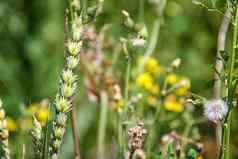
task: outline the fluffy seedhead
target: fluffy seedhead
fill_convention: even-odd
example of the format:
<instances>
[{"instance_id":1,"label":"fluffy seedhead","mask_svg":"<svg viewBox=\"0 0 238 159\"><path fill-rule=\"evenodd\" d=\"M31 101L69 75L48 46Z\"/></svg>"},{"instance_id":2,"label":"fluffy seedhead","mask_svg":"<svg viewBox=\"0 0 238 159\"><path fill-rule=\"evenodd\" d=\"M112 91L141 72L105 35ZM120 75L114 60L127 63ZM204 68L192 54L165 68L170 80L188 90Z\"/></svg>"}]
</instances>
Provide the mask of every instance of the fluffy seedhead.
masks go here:
<instances>
[{"instance_id":1,"label":"fluffy seedhead","mask_svg":"<svg viewBox=\"0 0 238 159\"><path fill-rule=\"evenodd\" d=\"M225 102L221 99L215 99L208 101L205 103L205 107L204 112L205 116L211 121L215 123L219 122L219 121L223 120L226 115L228 111L228 107L226 103L227 102Z\"/></svg>"}]
</instances>

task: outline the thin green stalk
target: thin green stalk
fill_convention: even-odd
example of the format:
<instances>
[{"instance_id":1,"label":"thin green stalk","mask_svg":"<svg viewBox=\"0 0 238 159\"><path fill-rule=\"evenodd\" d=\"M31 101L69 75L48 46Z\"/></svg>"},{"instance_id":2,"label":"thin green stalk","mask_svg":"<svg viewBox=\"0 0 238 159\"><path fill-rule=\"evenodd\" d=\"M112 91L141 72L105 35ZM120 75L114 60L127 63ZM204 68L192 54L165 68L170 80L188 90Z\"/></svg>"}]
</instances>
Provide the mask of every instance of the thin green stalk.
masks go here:
<instances>
[{"instance_id":1,"label":"thin green stalk","mask_svg":"<svg viewBox=\"0 0 238 159\"><path fill-rule=\"evenodd\" d=\"M193 124L194 121L190 119L188 120L187 120L185 128L183 132L183 137L187 137L186 138L188 137L192 127L194 123ZM181 145L181 149L184 150L185 153L185 141L182 141Z\"/></svg>"},{"instance_id":2,"label":"thin green stalk","mask_svg":"<svg viewBox=\"0 0 238 159\"><path fill-rule=\"evenodd\" d=\"M140 0L139 5L139 17L138 18L140 22L143 22L144 20L144 11L145 1L144 0Z\"/></svg>"},{"instance_id":3,"label":"thin green stalk","mask_svg":"<svg viewBox=\"0 0 238 159\"><path fill-rule=\"evenodd\" d=\"M118 153L119 157L122 157L123 155L123 137L122 132L123 134L122 121L123 123L122 119L122 115L123 114L119 113L118 118L118 145L119 149Z\"/></svg>"},{"instance_id":4,"label":"thin green stalk","mask_svg":"<svg viewBox=\"0 0 238 159\"><path fill-rule=\"evenodd\" d=\"M156 107L156 110L152 123L150 124L149 131L150 132L148 138L147 147L146 145L147 149L147 151L146 149L148 157L150 157L150 153L152 146L153 148L153 143L155 136L154 128L155 124L158 125L159 125L160 121L158 119L159 115L161 111L162 106L161 104L162 98L158 103Z\"/></svg>"},{"instance_id":5,"label":"thin green stalk","mask_svg":"<svg viewBox=\"0 0 238 159\"><path fill-rule=\"evenodd\" d=\"M98 146L97 151L98 149L97 155L98 153L98 159L105 159L105 139L106 133L107 117L108 106L107 102L108 98L107 100L107 95L105 91L101 91L100 96L101 97L100 100L101 100L100 107L100 117L99 122L98 139Z\"/></svg>"},{"instance_id":6,"label":"thin green stalk","mask_svg":"<svg viewBox=\"0 0 238 159\"><path fill-rule=\"evenodd\" d=\"M48 114L45 127L44 132L44 137L43 146L42 159L47 159L48 157L48 151L49 147L48 149L49 144L48 146L48 140L49 126L49 117L50 113L49 112L51 111L50 107L51 109L50 104L48 108Z\"/></svg>"},{"instance_id":7,"label":"thin green stalk","mask_svg":"<svg viewBox=\"0 0 238 159\"><path fill-rule=\"evenodd\" d=\"M128 98L129 90L128 92L130 78L131 66L131 57L127 48L127 44L125 43L122 44L122 45L124 53L126 57L126 72L125 81L124 96L124 106L125 104L123 115L123 119L127 119L126 118L128 111Z\"/></svg>"},{"instance_id":8,"label":"thin green stalk","mask_svg":"<svg viewBox=\"0 0 238 159\"><path fill-rule=\"evenodd\" d=\"M232 50L229 63L228 83L228 91L227 89L228 95L228 102L229 108L228 113L223 125L223 136L222 151L222 155L221 155L223 159L230 159L230 136L231 122L231 118L233 107L232 103L233 99L233 87L234 87L232 83L234 75L234 66L236 57L237 39L238 27L237 29L238 21L238 4L236 7L236 12L234 21L233 38L233 43Z\"/></svg>"},{"instance_id":9,"label":"thin green stalk","mask_svg":"<svg viewBox=\"0 0 238 159\"><path fill-rule=\"evenodd\" d=\"M124 105L123 114L120 114L119 117L120 118L119 121L120 122L118 126L119 133L118 134L119 152L120 152L119 156L122 157L125 151L125 146L124 142L125 136L125 132L123 132L123 121L127 119L128 111L128 106L129 86L130 79L131 65L131 57L127 48L127 47L126 43L123 43L122 45L124 53L125 53L126 59L126 73L125 80L124 97Z\"/></svg>"}]
</instances>

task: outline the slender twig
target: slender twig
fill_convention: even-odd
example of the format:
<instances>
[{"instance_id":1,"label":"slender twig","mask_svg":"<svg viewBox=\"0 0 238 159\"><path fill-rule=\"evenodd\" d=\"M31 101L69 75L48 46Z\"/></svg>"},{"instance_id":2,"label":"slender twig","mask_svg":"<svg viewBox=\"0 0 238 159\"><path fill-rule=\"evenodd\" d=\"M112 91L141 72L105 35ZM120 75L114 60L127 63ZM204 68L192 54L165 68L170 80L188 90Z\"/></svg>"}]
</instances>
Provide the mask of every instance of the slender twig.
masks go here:
<instances>
[{"instance_id":1,"label":"slender twig","mask_svg":"<svg viewBox=\"0 0 238 159\"><path fill-rule=\"evenodd\" d=\"M215 81L213 91L213 97L216 98L221 98L221 92L222 82L220 76L220 74L223 68L223 61L219 59L222 59L220 52L225 50L225 48L226 38L230 22L231 16L231 10L229 9L227 9L224 16L223 17L219 30L217 42L217 48L215 68L214 79ZM216 137L217 147L218 153L220 150L222 134L222 127L220 121L216 126Z\"/></svg>"}]
</instances>

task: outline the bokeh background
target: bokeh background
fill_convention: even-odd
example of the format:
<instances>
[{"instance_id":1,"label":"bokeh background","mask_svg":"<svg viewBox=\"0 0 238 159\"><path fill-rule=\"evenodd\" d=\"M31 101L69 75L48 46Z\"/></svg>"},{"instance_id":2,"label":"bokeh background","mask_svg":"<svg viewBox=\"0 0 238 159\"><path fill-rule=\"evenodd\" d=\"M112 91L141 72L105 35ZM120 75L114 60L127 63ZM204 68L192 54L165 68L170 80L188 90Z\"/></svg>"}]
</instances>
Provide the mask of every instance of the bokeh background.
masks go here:
<instances>
[{"instance_id":1,"label":"bokeh background","mask_svg":"<svg viewBox=\"0 0 238 159\"><path fill-rule=\"evenodd\" d=\"M0 2L0 95L4 102L7 114L21 125L28 124L25 122L19 122L22 115L22 110L34 103L38 103L44 99L53 100L57 90L59 73L64 63L64 14L65 10L68 5L68 1L50 0L6 0ZM205 9L195 5L189 0L169 0L165 10L164 19L155 53L161 63L166 65L171 62L174 58L178 57L182 59L182 65L180 71L191 79L192 83L192 91L204 95L208 97L212 97L212 89L208 88L206 82L213 77L212 65L215 59L217 34L222 16L214 12L209 12ZM95 151L95 142L97 126L97 107L86 100L82 78L80 76L80 85L77 108L78 112L79 136L82 154L90 158ZM108 1L106 0L103 14L96 23L98 27L110 22L112 27L109 33L116 37L123 35L125 30L122 25L121 10L124 9L128 11L134 19L141 20L138 13L140 6L139 0L112 0ZM199 125L201 132L202 140L205 144L206 152L208 158L213 158L215 139L213 125L209 122ZM29 134L18 132L18 125L16 130L11 133L11 146L14 150L13 154L16 158L20 157L22 145L30 142L24 140L25 136ZM68 158L73 155L72 142L72 138L69 130L66 137L62 150L62 158ZM154 16L151 7L146 0L144 12L144 19L150 33ZM237 134L238 130L237 122L238 118L234 116L232 131L232 135L233 152L237 157L238 138ZM226 45L229 49L229 38ZM79 69L78 74L83 75ZM94 2L88 1L89 4Z\"/></svg>"}]
</instances>

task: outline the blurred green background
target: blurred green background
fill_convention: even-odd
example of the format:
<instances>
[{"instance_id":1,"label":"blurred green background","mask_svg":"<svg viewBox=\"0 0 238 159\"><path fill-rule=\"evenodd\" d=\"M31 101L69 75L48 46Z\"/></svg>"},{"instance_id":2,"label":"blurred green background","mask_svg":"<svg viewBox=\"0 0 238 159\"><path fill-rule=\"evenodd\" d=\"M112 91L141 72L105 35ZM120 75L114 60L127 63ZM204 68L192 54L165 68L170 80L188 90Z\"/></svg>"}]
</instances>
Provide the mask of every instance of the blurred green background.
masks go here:
<instances>
[{"instance_id":1,"label":"blurred green background","mask_svg":"<svg viewBox=\"0 0 238 159\"><path fill-rule=\"evenodd\" d=\"M8 116L18 118L21 114L22 105L26 105L46 99L53 99L57 90L59 73L64 63L64 14L65 10L68 5L68 1L50 0L6 0L0 2L0 95L4 102ZM191 78L193 91L211 97L211 89L206 88L205 82L212 78L213 73L211 65L214 63L216 51L216 42L219 25L222 17L217 13L207 11L207 10L195 5L189 0L169 0L165 10L164 19L155 53L159 58L160 63L165 64L169 64L174 58L179 57L182 59L182 67L180 71L185 75ZM129 11L134 20L141 20L138 15L140 5L139 0L105 0L104 8L104 12L97 22L98 27L110 22L112 25L110 32L117 40L124 31L122 24L121 13L122 8ZM97 122L96 108L84 100L85 94L81 85L79 93L79 118L80 139L83 154L89 153L95 149L91 146L94 141L96 128L94 124ZM150 4L146 0L144 12L144 19L148 28L149 32L151 32L153 18L156 18ZM208 124L201 127L204 138L208 137L214 143L214 137L213 126ZM62 154L66 156L72 155L73 148L66 146L72 143L71 135L68 131L66 138ZM14 147L20 146L24 141L20 141ZM236 125L232 131L237 132ZM238 138L232 141L237 144ZM88 4L92 4L95 2L90 0ZM80 76L80 83L84 82Z\"/></svg>"}]
</instances>

